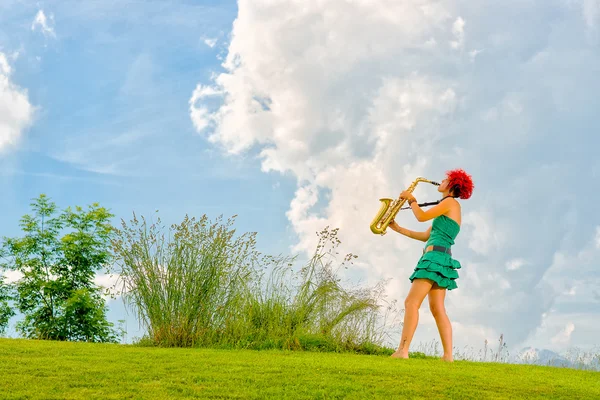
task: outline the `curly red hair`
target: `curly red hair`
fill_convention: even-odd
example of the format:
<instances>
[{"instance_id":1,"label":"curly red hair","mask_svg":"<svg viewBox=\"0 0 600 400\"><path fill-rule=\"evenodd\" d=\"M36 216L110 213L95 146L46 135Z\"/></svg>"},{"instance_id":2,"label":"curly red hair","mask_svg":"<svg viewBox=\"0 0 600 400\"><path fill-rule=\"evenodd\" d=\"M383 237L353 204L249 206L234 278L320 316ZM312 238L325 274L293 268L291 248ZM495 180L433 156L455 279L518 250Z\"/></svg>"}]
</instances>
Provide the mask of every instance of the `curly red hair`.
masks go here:
<instances>
[{"instance_id":1,"label":"curly red hair","mask_svg":"<svg viewBox=\"0 0 600 400\"><path fill-rule=\"evenodd\" d=\"M445 173L448 179L449 187L453 189L454 194L458 197L462 199L467 199L471 197L474 187L472 177L463 170L461 169L455 169Z\"/></svg>"}]
</instances>

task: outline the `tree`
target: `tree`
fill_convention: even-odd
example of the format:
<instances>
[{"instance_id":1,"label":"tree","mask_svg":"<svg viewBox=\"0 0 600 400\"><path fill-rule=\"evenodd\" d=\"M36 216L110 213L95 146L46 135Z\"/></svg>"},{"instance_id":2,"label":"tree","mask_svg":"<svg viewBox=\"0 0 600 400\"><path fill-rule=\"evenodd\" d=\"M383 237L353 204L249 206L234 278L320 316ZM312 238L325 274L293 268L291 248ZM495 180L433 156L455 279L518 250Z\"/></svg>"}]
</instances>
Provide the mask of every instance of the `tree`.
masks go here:
<instances>
[{"instance_id":1,"label":"tree","mask_svg":"<svg viewBox=\"0 0 600 400\"><path fill-rule=\"evenodd\" d=\"M16 238L4 238L1 249L3 257L0 267L20 272L22 277L11 285L16 308L25 316L17 325L17 330L26 338L39 339L101 342L117 342L117 337L106 317L107 308L101 294L101 288L94 284L95 273L108 265L110 258L110 239L113 229L109 221L113 215L106 209L94 203L85 210L80 207L68 208L60 213L55 204L43 193L31 203L34 216L26 215L19 222L25 236Z\"/></svg>"},{"instance_id":2,"label":"tree","mask_svg":"<svg viewBox=\"0 0 600 400\"><path fill-rule=\"evenodd\" d=\"M15 315L14 311L9 303L12 297L10 291L10 287L4 283L4 277L0 277L0 335L2 335L6 332L10 318Z\"/></svg>"}]
</instances>

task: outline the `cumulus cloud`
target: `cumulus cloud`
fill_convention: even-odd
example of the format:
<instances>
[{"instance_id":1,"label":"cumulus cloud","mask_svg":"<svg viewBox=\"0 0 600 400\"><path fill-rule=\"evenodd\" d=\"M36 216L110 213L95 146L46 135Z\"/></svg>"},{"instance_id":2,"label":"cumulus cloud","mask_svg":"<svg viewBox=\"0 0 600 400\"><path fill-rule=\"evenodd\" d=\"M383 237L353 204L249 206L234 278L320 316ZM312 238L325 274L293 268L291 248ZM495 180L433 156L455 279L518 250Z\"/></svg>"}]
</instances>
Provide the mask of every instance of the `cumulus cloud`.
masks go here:
<instances>
[{"instance_id":1,"label":"cumulus cloud","mask_svg":"<svg viewBox=\"0 0 600 400\"><path fill-rule=\"evenodd\" d=\"M54 24L54 17L51 13L48 19L46 15L43 10L40 9L37 13L31 26L31 30L34 31L39 29L44 36L57 37L53 26Z\"/></svg>"},{"instance_id":2,"label":"cumulus cloud","mask_svg":"<svg viewBox=\"0 0 600 400\"><path fill-rule=\"evenodd\" d=\"M454 252L463 265L458 290L448 294L448 307L452 320L464 331L473 331L464 337L495 339L502 333L514 345L531 337L564 290L545 274L554 267L561 273L566 266L555 261L560 248L571 254L582 246L576 239L583 225L591 223L581 216L583 206L572 201L572 190L580 190L588 172L572 175L596 156L578 144L591 140L593 129L579 121L594 118L599 85L591 66L600 61L600 56L569 26L575 22L566 15L560 28L548 22L546 7L535 3L513 7L519 2L475 8L465 1L417 1L293 2L241 0L223 72L214 74L211 84L198 84L190 99L190 117L196 129L215 145L232 154L258 151L263 171L293 174L299 183L286 216L298 237L294 251L313 251L317 232L327 225L339 228L344 249L359 255L369 282L391 277L387 293L401 300L409 291L409 277L423 245L392 233L382 237L374 236L367 227L379 207L379 197L395 197L418 176L440 180L447 169L461 167L473 174L476 186L474 197L464 203L463 225ZM421 183L414 192L419 200L435 200L439 195L433 187ZM403 212L396 221L410 229L425 230L428 224L418 224L409 212ZM423 320L427 328L437 335L432 321ZM459 336L456 345L465 344Z\"/></svg>"},{"instance_id":3,"label":"cumulus cloud","mask_svg":"<svg viewBox=\"0 0 600 400\"><path fill-rule=\"evenodd\" d=\"M2 153L18 144L24 131L31 125L33 117L34 110L32 106L29 102L27 91L14 84L11 79L12 69L5 54L0 51L0 153Z\"/></svg>"}]
</instances>

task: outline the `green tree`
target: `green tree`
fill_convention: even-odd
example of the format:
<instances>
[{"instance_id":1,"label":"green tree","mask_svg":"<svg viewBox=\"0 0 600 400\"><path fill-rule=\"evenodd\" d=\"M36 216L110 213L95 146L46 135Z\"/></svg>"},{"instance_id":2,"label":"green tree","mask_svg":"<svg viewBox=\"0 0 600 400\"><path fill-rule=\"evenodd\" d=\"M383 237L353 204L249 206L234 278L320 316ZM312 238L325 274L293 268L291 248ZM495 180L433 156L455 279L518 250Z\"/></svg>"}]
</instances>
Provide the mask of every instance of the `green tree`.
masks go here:
<instances>
[{"instance_id":1,"label":"green tree","mask_svg":"<svg viewBox=\"0 0 600 400\"><path fill-rule=\"evenodd\" d=\"M1 249L3 257L0 267L20 272L23 276L11 285L16 308L24 315L24 320L17 322L17 330L26 338L39 339L101 342L117 342L117 337L112 324L106 320L106 307L100 288L93 281L96 272L107 266L110 259L110 239L113 229L109 221L113 215L106 209L95 203L85 210L80 207L59 211L55 203L43 194L32 202L33 215L25 215L19 223L25 236L16 238L4 238Z\"/></svg>"},{"instance_id":2,"label":"green tree","mask_svg":"<svg viewBox=\"0 0 600 400\"><path fill-rule=\"evenodd\" d=\"M3 335L7 330L10 318L16 314L8 302L12 299L11 293L10 286L4 283L4 277L0 276L0 335Z\"/></svg>"}]
</instances>

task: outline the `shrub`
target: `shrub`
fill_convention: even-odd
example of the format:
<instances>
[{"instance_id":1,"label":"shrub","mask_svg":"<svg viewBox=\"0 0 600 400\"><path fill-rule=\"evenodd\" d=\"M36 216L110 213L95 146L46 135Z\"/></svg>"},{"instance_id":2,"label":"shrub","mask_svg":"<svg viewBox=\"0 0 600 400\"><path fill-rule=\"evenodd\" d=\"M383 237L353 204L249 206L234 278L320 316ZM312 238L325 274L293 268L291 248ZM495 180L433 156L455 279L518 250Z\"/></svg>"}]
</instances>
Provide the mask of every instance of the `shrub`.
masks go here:
<instances>
[{"instance_id":1,"label":"shrub","mask_svg":"<svg viewBox=\"0 0 600 400\"><path fill-rule=\"evenodd\" d=\"M272 348L330 351L360 351L370 353L380 351L381 333L376 329L379 308L377 301L382 292L382 284L370 289L349 290L342 287L333 267L336 247L340 244L336 230L325 229L320 233L316 251L305 266L298 271L292 269L296 257L283 257L263 256L256 251L255 233L247 233L236 237L233 227L234 217L224 222L220 216L214 223L204 216L197 220L186 216L181 224L172 224L166 233L159 219L149 226L144 217L139 219L134 215L129 224L122 220L121 229L117 229L113 245L119 276L119 290L127 304L133 307L148 334L141 342L164 346L208 346L261 349ZM357 257L349 253L345 258L340 269Z\"/></svg>"}]
</instances>

